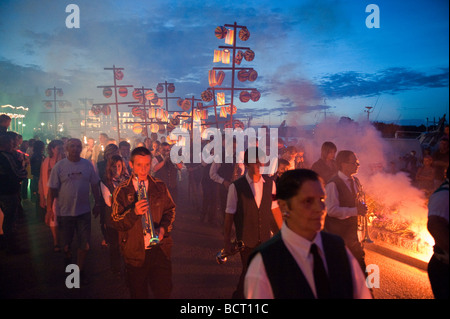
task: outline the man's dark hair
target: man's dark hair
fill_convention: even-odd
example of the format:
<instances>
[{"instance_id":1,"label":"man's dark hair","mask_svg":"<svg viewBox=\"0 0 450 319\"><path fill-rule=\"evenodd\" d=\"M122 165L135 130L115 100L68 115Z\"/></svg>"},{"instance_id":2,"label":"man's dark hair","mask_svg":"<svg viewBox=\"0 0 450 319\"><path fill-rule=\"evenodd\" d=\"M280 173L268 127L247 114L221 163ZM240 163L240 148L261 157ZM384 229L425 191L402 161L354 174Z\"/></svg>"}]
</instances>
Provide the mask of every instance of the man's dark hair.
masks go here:
<instances>
[{"instance_id":1,"label":"man's dark hair","mask_svg":"<svg viewBox=\"0 0 450 319\"><path fill-rule=\"evenodd\" d=\"M145 147L136 147L136 148L132 150L130 157L130 161L133 162L134 162L134 157L138 155L141 156L147 156L147 155L151 157L151 154L149 150Z\"/></svg>"},{"instance_id":2,"label":"man's dark hair","mask_svg":"<svg viewBox=\"0 0 450 319\"><path fill-rule=\"evenodd\" d=\"M266 155L264 151L258 147L251 147L247 149L244 154L244 164L246 165L250 163L256 163L256 159L257 161L257 158L260 163L263 162L264 164ZM261 161L260 159L261 157Z\"/></svg>"},{"instance_id":3,"label":"man's dark hair","mask_svg":"<svg viewBox=\"0 0 450 319\"><path fill-rule=\"evenodd\" d=\"M322 181L318 174L312 170L306 169L297 169L293 170L289 170L282 174L280 178L277 182L276 197L277 199L288 200L296 195L306 181Z\"/></svg>"},{"instance_id":4,"label":"man's dark hair","mask_svg":"<svg viewBox=\"0 0 450 319\"><path fill-rule=\"evenodd\" d=\"M336 163L339 169L341 169L341 165L344 163L348 162L349 158L355 153L349 150L342 150L341 152L340 150L336 156Z\"/></svg>"}]
</instances>

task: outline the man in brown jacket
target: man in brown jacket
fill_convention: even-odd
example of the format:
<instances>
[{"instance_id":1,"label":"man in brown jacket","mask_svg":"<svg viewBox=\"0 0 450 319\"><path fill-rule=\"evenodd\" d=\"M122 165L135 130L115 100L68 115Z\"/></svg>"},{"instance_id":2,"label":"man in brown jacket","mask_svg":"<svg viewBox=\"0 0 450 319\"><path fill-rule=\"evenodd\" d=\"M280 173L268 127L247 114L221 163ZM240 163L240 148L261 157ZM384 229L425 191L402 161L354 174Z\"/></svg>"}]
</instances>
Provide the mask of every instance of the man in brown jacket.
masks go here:
<instances>
[{"instance_id":1,"label":"man in brown jacket","mask_svg":"<svg viewBox=\"0 0 450 319\"><path fill-rule=\"evenodd\" d=\"M131 298L148 298L148 292L147 284L148 282L156 298L166 299L170 297L172 285L171 249L173 242L170 235L175 217L175 205L165 184L161 181L150 176L151 156L149 150L143 147L138 147L131 152L130 165L133 171L132 176L117 187L113 194L113 201L111 218L113 226L119 231L119 240L126 267ZM142 221L149 209L155 230L159 240L158 244L150 246L144 243L145 234ZM139 182L144 183L148 201L144 199L138 200L137 194Z\"/></svg>"}]
</instances>

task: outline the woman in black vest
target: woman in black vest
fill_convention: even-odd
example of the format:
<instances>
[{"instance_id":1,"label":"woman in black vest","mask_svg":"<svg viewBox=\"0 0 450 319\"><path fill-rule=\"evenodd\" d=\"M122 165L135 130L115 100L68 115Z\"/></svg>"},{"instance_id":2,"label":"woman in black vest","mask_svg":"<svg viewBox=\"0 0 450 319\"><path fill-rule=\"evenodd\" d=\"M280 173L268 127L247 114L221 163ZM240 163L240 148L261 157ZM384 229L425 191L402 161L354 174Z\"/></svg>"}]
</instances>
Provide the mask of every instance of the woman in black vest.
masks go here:
<instances>
[{"instance_id":1,"label":"woman in black vest","mask_svg":"<svg viewBox=\"0 0 450 319\"><path fill-rule=\"evenodd\" d=\"M305 169L297 169L285 172L277 183L277 197L280 209L284 214L285 218L280 232L264 244L258 247L251 257L245 280L245 297L251 299L270 299L274 298L289 299L371 298L370 290L366 287L364 276L356 260L346 248L342 239L337 236L322 232L326 215L325 198L325 192L322 179L315 172Z\"/></svg>"}]
</instances>

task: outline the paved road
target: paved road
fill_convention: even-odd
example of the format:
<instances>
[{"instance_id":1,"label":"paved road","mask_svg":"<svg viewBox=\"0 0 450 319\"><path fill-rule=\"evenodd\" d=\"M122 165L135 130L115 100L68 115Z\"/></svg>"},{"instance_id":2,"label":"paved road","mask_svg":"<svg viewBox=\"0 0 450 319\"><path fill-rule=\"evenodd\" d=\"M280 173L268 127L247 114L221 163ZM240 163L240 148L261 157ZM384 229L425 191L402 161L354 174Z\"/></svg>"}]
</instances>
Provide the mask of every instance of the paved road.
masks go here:
<instances>
[{"instance_id":1,"label":"paved road","mask_svg":"<svg viewBox=\"0 0 450 319\"><path fill-rule=\"evenodd\" d=\"M123 279L112 274L109 269L107 249L101 248L101 237L98 219L93 219L91 249L88 256L86 267L91 283L79 289L68 289L65 285L65 280L68 274L64 272L62 254L53 252L51 233L49 229L42 221L36 219L32 205L26 204L26 218L22 219L19 228L23 245L28 246L30 252L24 255L6 256L4 251L0 251L0 298L19 299L72 299L128 299L128 292ZM173 251L173 280L174 288L172 297L176 299L226 299L230 298L239 276L240 264L238 256L232 257L226 264L218 265L215 261L215 255L221 247L222 241L221 227L200 223L195 209L187 204L178 208L173 236L175 244ZM374 297L382 299L424 299L432 297L426 272L382 255L376 252L367 250L367 264L377 264L380 269L380 289L374 289Z\"/></svg>"}]
</instances>

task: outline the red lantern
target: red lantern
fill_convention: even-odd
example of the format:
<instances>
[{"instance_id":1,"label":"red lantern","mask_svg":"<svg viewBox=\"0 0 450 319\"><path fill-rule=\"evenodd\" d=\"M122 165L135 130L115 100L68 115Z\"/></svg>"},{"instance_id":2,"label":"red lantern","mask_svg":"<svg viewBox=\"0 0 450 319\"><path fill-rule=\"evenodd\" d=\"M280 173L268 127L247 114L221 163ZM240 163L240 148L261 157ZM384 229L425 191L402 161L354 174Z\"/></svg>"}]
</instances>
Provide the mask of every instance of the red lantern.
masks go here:
<instances>
[{"instance_id":1,"label":"red lantern","mask_svg":"<svg viewBox=\"0 0 450 319\"><path fill-rule=\"evenodd\" d=\"M120 70L116 70L115 73L115 79L118 80L122 80L124 75L123 76L123 72Z\"/></svg>"},{"instance_id":2,"label":"red lantern","mask_svg":"<svg viewBox=\"0 0 450 319\"><path fill-rule=\"evenodd\" d=\"M120 87L119 90L119 95L123 97L126 97L128 93L128 89L125 87Z\"/></svg>"},{"instance_id":3,"label":"red lantern","mask_svg":"<svg viewBox=\"0 0 450 319\"><path fill-rule=\"evenodd\" d=\"M240 30L239 35L240 40L245 41L247 41L249 39L250 35L250 33L246 27L245 27Z\"/></svg>"},{"instance_id":4,"label":"red lantern","mask_svg":"<svg viewBox=\"0 0 450 319\"><path fill-rule=\"evenodd\" d=\"M105 98L110 98L112 95L112 89L108 87L103 89L103 94Z\"/></svg>"},{"instance_id":5,"label":"red lantern","mask_svg":"<svg viewBox=\"0 0 450 319\"><path fill-rule=\"evenodd\" d=\"M227 29L226 28L222 26L218 26L215 30L215 35L218 39L222 39L226 37L227 33Z\"/></svg>"},{"instance_id":6,"label":"red lantern","mask_svg":"<svg viewBox=\"0 0 450 319\"><path fill-rule=\"evenodd\" d=\"M158 84L156 88L156 89L158 93L162 93L164 89L162 84Z\"/></svg>"},{"instance_id":7,"label":"red lantern","mask_svg":"<svg viewBox=\"0 0 450 319\"><path fill-rule=\"evenodd\" d=\"M175 87L173 83L171 83L168 85L168 89L169 93L174 93L175 89Z\"/></svg>"},{"instance_id":8,"label":"red lantern","mask_svg":"<svg viewBox=\"0 0 450 319\"><path fill-rule=\"evenodd\" d=\"M109 105L104 105L102 108L102 113L106 116L110 115L111 111L111 109Z\"/></svg>"}]
</instances>

